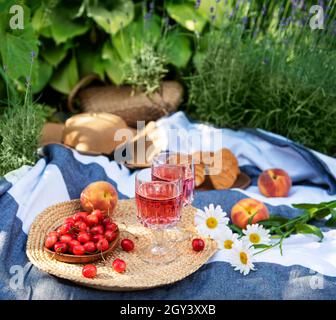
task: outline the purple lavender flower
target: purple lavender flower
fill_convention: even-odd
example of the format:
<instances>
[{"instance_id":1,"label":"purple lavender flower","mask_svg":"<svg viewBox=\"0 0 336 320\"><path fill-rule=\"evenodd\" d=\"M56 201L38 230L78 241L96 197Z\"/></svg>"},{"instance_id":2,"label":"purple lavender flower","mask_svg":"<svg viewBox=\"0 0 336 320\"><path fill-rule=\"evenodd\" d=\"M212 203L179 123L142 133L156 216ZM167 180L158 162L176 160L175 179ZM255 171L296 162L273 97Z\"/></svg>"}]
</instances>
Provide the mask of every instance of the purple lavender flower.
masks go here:
<instances>
[{"instance_id":1,"label":"purple lavender flower","mask_svg":"<svg viewBox=\"0 0 336 320\"><path fill-rule=\"evenodd\" d=\"M152 17L152 13L151 12L147 12L144 16L144 20L147 21L151 19Z\"/></svg>"},{"instance_id":2,"label":"purple lavender flower","mask_svg":"<svg viewBox=\"0 0 336 320\"><path fill-rule=\"evenodd\" d=\"M36 56L36 55L35 51L31 51L31 57L33 60Z\"/></svg>"},{"instance_id":3,"label":"purple lavender flower","mask_svg":"<svg viewBox=\"0 0 336 320\"><path fill-rule=\"evenodd\" d=\"M234 14L234 10L233 9L230 13L229 18L231 19L232 18Z\"/></svg>"},{"instance_id":4,"label":"purple lavender flower","mask_svg":"<svg viewBox=\"0 0 336 320\"><path fill-rule=\"evenodd\" d=\"M210 8L210 12L212 13L216 10L215 9L212 5Z\"/></svg>"},{"instance_id":5,"label":"purple lavender flower","mask_svg":"<svg viewBox=\"0 0 336 320\"><path fill-rule=\"evenodd\" d=\"M212 20L210 21L214 21L216 19L216 15L211 15L210 19Z\"/></svg>"},{"instance_id":6,"label":"purple lavender flower","mask_svg":"<svg viewBox=\"0 0 336 320\"><path fill-rule=\"evenodd\" d=\"M154 11L154 5L155 7L154 2L152 2L149 4L150 12L153 13Z\"/></svg>"},{"instance_id":7,"label":"purple lavender flower","mask_svg":"<svg viewBox=\"0 0 336 320\"><path fill-rule=\"evenodd\" d=\"M201 4L201 0L197 0L195 5L195 9L198 9L199 8Z\"/></svg>"},{"instance_id":8,"label":"purple lavender flower","mask_svg":"<svg viewBox=\"0 0 336 320\"><path fill-rule=\"evenodd\" d=\"M248 21L248 17L246 16L245 15L242 19L242 22L245 27Z\"/></svg>"}]
</instances>

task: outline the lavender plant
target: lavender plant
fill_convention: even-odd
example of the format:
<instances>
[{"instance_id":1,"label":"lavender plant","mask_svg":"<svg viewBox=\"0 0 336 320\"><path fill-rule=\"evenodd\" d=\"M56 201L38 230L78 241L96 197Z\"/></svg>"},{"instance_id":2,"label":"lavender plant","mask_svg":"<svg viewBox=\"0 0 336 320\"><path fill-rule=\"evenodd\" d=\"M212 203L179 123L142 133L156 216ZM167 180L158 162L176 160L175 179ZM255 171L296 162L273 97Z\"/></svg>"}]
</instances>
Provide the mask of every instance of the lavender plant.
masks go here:
<instances>
[{"instance_id":1,"label":"lavender plant","mask_svg":"<svg viewBox=\"0 0 336 320\"><path fill-rule=\"evenodd\" d=\"M336 84L336 65L335 42L336 38L331 27L321 30L310 30L308 18L302 23L300 13L297 19L292 18L285 27L267 22L269 28L265 29L266 22L261 23L258 19L263 16L262 11L252 23L253 16L247 15L244 20L236 11L231 24L225 24L220 28L216 25L200 40L196 55L196 69L192 76L186 79L189 91L188 111L193 117L223 127L239 128L244 127L263 128L286 136L307 146L332 155L336 156L336 133L334 129L334 118L336 114L336 94L334 89ZM286 6L282 11L288 15L290 11ZM242 6L236 10L245 10Z\"/></svg>"},{"instance_id":2,"label":"lavender plant","mask_svg":"<svg viewBox=\"0 0 336 320\"><path fill-rule=\"evenodd\" d=\"M24 98L18 94L7 76L7 71L5 67L1 73L6 82L7 92L7 99L3 103L7 105L0 117L0 177L13 170L19 168L24 165L34 165L37 159L37 149L39 144L39 140L46 116L44 107L33 101L31 90L31 78L35 56L35 52L32 52L31 59L31 65L30 72L26 79L26 88Z\"/></svg>"}]
</instances>

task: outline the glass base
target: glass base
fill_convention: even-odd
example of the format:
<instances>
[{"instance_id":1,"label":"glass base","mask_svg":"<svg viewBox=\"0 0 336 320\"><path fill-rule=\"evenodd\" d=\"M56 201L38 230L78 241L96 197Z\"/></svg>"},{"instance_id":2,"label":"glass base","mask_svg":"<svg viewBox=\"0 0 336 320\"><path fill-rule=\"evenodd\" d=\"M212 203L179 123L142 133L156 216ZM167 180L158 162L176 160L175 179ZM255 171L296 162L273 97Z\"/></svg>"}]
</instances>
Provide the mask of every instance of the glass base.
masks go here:
<instances>
[{"instance_id":1,"label":"glass base","mask_svg":"<svg viewBox=\"0 0 336 320\"><path fill-rule=\"evenodd\" d=\"M176 251L166 247L158 246L146 246L140 256L141 260L142 260L150 264L160 265L164 264L168 264L172 262L176 259L178 255Z\"/></svg>"},{"instance_id":2,"label":"glass base","mask_svg":"<svg viewBox=\"0 0 336 320\"><path fill-rule=\"evenodd\" d=\"M174 228L171 228L166 231L167 233L167 238L168 238L170 242L182 242L188 240L190 240L192 237L192 233L185 229L180 228L176 227L172 227Z\"/></svg>"}]
</instances>

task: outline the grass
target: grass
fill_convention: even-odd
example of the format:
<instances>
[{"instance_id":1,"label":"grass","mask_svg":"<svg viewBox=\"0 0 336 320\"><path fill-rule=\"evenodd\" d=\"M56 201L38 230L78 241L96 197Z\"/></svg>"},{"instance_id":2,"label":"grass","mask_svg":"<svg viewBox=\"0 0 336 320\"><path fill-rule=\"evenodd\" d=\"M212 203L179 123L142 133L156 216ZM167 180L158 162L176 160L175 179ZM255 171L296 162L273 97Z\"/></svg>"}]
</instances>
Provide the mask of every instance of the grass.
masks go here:
<instances>
[{"instance_id":1,"label":"grass","mask_svg":"<svg viewBox=\"0 0 336 320\"><path fill-rule=\"evenodd\" d=\"M336 50L336 37L331 29L311 31L308 25L298 27L290 26L286 28L278 27L264 32L251 26L247 28L236 21L220 29L212 28L199 44L196 56L196 69L192 75L186 79L189 93L187 110L194 118L212 123L221 127L228 127L236 129L244 127L260 128L278 133L319 151L336 156L336 131L334 125L336 114Z\"/></svg>"}]
</instances>

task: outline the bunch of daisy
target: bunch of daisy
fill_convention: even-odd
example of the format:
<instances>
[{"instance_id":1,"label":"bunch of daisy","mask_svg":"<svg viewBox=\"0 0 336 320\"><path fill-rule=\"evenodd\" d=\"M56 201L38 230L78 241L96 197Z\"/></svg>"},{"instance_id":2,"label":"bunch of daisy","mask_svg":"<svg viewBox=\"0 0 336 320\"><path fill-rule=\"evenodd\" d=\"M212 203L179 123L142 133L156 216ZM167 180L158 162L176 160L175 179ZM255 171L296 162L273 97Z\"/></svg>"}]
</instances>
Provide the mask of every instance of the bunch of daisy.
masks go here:
<instances>
[{"instance_id":1,"label":"bunch of daisy","mask_svg":"<svg viewBox=\"0 0 336 320\"><path fill-rule=\"evenodd\" d=\"M215 206L211 203L208 207L204 207L204 210L198 209L195 218L195 223L199 233L203 236L212 238L216 241L220 250L225 250L228 254L228 258L234 269L245 275L249 274L250 270L255 270L254 263L253 265L255 251L254 247L257 245L267 245L270 241L270 236L269 231L262 226L257 224L248 225L241 235L233 232L229 225L229 218L227 217L227 213L222 210L221 206Z\"/></svg>"}]
</instances>

